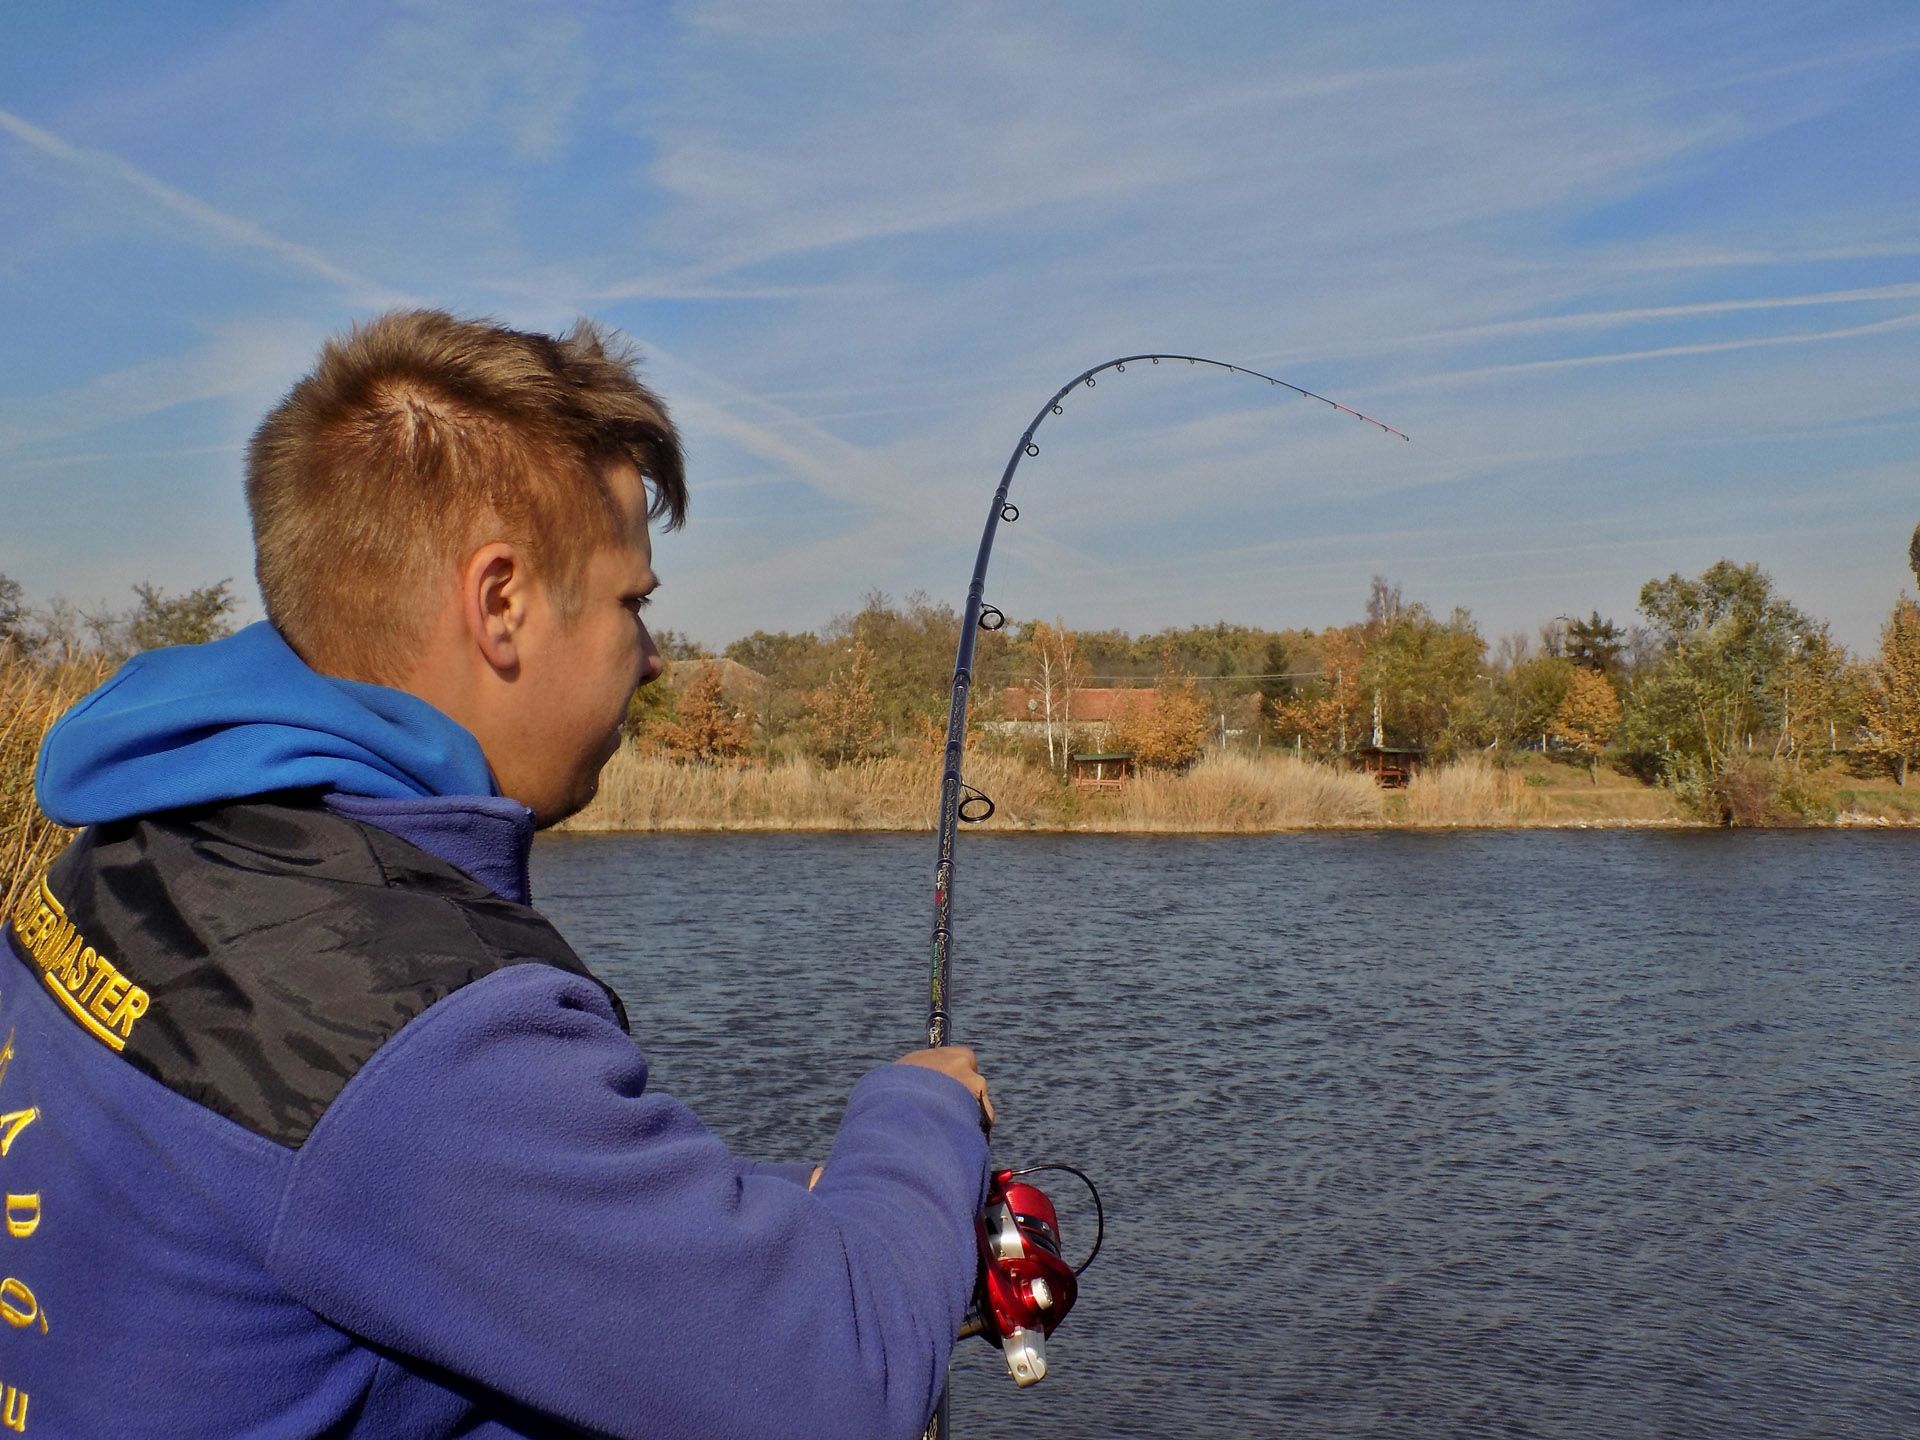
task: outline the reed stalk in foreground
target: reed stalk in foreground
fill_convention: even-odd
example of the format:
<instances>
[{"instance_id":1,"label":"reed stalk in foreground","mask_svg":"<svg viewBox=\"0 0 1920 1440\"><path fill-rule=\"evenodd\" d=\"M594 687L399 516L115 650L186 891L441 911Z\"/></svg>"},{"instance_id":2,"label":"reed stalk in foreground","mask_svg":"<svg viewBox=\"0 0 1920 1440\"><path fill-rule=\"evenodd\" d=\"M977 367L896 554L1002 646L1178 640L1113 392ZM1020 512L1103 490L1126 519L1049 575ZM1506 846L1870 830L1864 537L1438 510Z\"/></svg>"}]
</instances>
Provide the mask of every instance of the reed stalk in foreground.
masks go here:
<instances>
[{"instance_id":1,"label":"reed stalk in foreground","mask_svg":"<svg viewBox=\"0 0 1920 1440\"><path fill-rule=\"evenodd\" d=\"M78 700L101 683L109 667L105 660L90 656L46 664L25 655L9 643L0 643L0 875L5 881L5 906L0 915L12 915L20 890L34 882L47 862L70 840L72 832L51 823L40 812L34 796L34 770L41 742L50 726Z\"/></svg>"}]
</instances>

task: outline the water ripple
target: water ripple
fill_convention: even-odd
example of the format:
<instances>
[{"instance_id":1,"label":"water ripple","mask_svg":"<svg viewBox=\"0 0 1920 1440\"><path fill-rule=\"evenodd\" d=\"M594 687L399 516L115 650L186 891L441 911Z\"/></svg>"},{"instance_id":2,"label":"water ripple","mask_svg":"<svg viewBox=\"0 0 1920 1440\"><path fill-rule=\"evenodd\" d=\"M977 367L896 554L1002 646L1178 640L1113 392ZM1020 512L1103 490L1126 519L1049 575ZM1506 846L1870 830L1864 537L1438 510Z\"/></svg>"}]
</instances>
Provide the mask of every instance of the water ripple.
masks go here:
<instances>
[{"instance_id":1,"label":"water ripple","mask_svg":"<svg viewBox=\"0 0 1920 1440\"><path fill-rule=\"evenodd\" d=\"M955 1359L955 1434L967 1436L1657 1437L1920 1436L1920 922L1909 837L1879 834L1484 834L1226 838L966 836L957 888L956 1037L981 1049L1004 1117L995 1150L1008 1160L1070 1159L1099 1176L1109 1206L1108 1244L1038 1390L1015 1392L992 1351L970 1341ZM536 850L536 886L550 915L628 1001L657 1077L745 1152L781 1158L823 1154L848 1086L862 1069L918 1044L931 846L923 836L549 837ZM1063 1190L1069 1233L1089 1219Z\"/></svg>"}]
</instances>

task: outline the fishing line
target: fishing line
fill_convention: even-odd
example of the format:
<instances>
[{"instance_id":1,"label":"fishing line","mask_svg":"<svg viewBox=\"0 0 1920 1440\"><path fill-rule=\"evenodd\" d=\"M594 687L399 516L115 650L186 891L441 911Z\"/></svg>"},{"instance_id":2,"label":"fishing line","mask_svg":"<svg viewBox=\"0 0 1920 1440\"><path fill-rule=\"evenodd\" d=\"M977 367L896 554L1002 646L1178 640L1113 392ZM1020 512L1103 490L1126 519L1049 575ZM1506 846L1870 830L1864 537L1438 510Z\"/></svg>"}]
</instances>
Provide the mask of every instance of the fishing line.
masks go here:
<instances>
[{"instance_id":1,"label":"fishing line","mask_svg":"<svg viewBox=\"0 0 1920 1440\"><path fill-rule=\"evenodd\" d=\"M947 1045L951 1032L951 908L955 839L958 823L981 823L994 814L994 801L960 777L977 632L999 630L1007 623L1003 610L984 601L986 575L998 526L1018 522L1021 511L1008 498L1012 480L1021 463L1042 453L1035 436L1047 419L1066 413L1062 402L1079 388L1095 388L1099 376L1109 371L1122 375L1129 364L1197 366L1257 380L1328 407L1402 441L1410 441L1408 434L1328 397L1249 367L1199 356L1146 353L1115 358L1082 372L1055 392L1039 410L1016 442L990 505L961 622L953 679L940 794L931 966L926 1032L929 1047Z\"/></svg>"},{"instance_id":2,"label":"fishing line","mask_svg":"<svg viewBox=\"0 0 1920 1440\"><path fill-rule=\"evenodd\" d=\"M988 511L960 627L941 779L931 963L926 1031L928 1047L946 1046L951 1034L952 884L958 823L981 823L994 815L994 801L961 777L976 638L980 631L997 631L1007 623L1004 611L984 600L986 574L999 525L1017 523L1021 510L1008 499L1012 480L1023 460L1041 455L1035 436L1048 418L1064 414L1063 400L1080 388L1094 389L1099 376L1109 371L1122 375L1129 364L1198 366L1263 382L1329 408L1405 442L1409 435L1335 400L1250 367L1198 356L1145 353L1115 358L1084 371L1055 392L1036 413L1013 448ZM1044 1321L1034 1318L1056 1302L1021 1292L1020 1303L998 1294L1002 1309L1013 1309L1025 1323L1041 1325L1049 1333L1071 1304L1079 1273L1094 1261L1104 1237L1104 1214L1097 1189L1078 1168L1056 1163L994 1174L989 1190L988 1212L1000 1211L1017 1230L1015 1248L1029 1238L1043 1248L1047 1233L1055 1233L1052 1204L1036 1191L1027 1202L1043 1215L1016 1216L1003 1201L1024 1175L1057 1170L1078 1176L1092 1194L1097 1220L1096 1240L1086 1260L1054 1277L1065 1288L1057 1311ZM1020 1385L1032 1384L1047 1373L1040 1343L1031 1329L1016 1329L1009 1340L1004 1315L1000 1327L1013 1375ZM1005 1287L1006 1278L982 1227L983 1277L990 1301ZM944 1389L924 1435L939 1440L948 1436L948 1398ZM1029 1253L1025 1264L1041 1263ZM1050 1263L1065 1266L1056 1255Z\"/></svg>"}]
</instances>

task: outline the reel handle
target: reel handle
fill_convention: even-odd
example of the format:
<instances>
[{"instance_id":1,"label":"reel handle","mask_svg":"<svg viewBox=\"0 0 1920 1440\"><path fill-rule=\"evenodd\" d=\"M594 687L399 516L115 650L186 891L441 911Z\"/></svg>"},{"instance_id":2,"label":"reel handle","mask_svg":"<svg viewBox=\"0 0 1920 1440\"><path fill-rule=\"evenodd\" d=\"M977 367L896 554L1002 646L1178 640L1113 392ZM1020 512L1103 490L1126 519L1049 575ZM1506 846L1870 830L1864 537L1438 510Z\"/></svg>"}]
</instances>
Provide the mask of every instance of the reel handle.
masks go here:
<instances>
[{"instance_id":1,"label":"reel handle","mask_svg":"<svg viewBox=\"0 0 1920 1440\"><path fill-rule=\"evenodd\" d=\"M994 1171L986 1201L975 1227L981 1265L975 1303L962 1328L961 1335L978 1334L1001 1348L1011 1376L1021 1388L1040 1382L1048 1372L1045 1342L1077 1301L1077 1275L1061 1253L1058 1215L1046 1193L1011 1170Z\"/></svg>"}]
</instances>

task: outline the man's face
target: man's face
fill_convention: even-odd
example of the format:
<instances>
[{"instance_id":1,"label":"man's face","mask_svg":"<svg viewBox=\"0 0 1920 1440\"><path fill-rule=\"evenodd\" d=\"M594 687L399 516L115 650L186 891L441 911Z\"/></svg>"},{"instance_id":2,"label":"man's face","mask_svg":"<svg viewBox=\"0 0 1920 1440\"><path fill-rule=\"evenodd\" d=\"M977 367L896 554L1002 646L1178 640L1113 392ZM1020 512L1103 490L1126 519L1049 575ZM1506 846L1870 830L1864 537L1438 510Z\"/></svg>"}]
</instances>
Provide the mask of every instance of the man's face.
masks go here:
<instances>
[{"instance_id":1,"label":"man's face","mask_svg":"<svg viewBox=\"0 0 1920 1440\"><path fill-rule=\"evenodd\" d=\"M622 462L608 476L622 515L620 543L596 550L585 566L578 612L569 619L560 618L543 596L530 615L521 676L523 695L514 796L534 811L537 825L548 826L583 808L596 793L599 773L621 744L621 726L634 690L660 675L664 665L639 612L659 582L652 569L645 487L633 465Z\"/></svg>"}]
</instances>

